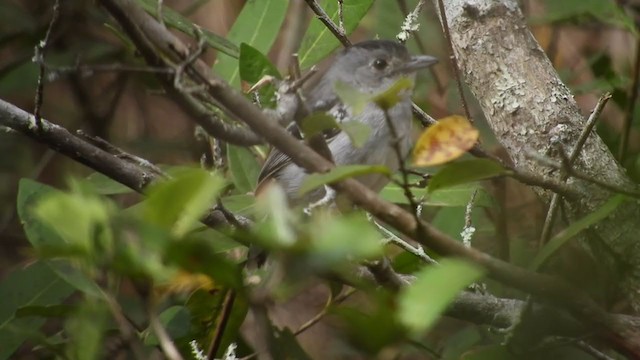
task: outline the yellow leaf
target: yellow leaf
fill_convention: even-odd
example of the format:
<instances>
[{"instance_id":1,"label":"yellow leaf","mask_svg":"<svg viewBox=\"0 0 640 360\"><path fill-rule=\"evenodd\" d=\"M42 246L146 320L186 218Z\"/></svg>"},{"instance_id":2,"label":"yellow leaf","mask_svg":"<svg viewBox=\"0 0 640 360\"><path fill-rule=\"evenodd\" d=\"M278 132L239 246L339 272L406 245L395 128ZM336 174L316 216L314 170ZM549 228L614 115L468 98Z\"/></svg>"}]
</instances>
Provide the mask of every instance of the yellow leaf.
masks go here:
<instances>
[{"instance_id":1,"label":"yellow leaf","mask_svg":"<svg viewBox=\"0 0 640 360\"><path fill-rule=\"evenodd\" d=\"M421 135L413 151L413 161L415 166L432 166L442 164L458 158L475 145L479 137L479 133L464 116L453 115L445 118L441 119L434 125L425 130Z\"/></svg>"},{"instance_id":2,"label":"yellow leaf","mask_svg":"<svg viewBox=\"0 0 640 360\"><path fill-rule=\"evenodd\" d=\"M164 283L159 285L156 289L157 292L161 294L166 294L187 293L200 288L207 290L210 290L214 288L214 282L206 275L198 273L191 273L183 271L179 271L175 276Z\"/></svg>"}]
</instances>

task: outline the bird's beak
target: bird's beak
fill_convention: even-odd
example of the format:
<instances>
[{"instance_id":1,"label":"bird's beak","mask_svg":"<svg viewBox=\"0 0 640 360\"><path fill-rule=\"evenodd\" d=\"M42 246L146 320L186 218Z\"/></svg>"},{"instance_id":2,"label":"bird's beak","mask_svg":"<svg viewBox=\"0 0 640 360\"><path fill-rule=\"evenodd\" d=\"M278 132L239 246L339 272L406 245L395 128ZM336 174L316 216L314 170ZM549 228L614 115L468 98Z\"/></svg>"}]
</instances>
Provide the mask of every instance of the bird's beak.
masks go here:
<instances>
[{"instance_id":1,"label":"bird's beak","mask_svg":"<svg viewBox=\"0 0 640 360\"><path fill-rule=\"evenodd\" d=\"M427 68L437 63L438 63L438 59L434 57L426 55L415 55L417 56L412 56L410 60L399 69L398 68L398 72L401 73L408 74L419 70Z\"/></svg>"}]
</instances>

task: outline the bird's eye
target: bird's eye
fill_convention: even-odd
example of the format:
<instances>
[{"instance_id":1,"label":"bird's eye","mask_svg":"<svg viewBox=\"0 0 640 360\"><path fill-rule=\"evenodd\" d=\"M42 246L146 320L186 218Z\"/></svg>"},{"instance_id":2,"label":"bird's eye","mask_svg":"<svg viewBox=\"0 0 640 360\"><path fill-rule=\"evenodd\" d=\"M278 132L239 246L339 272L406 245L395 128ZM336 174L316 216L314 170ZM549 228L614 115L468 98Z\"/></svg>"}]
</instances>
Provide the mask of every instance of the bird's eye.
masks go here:
<instances>
[{"instance_id":1,"label":"bird's eye","mask_svg":"<svg viewBox=\"0 0 640 360\"><path fill-rule=\"evenodd\" d=\"M373 61L372 65L375 69L379 70L383 70L388 66L388 62L386 60L379 58Z\"/></svg>"}]
</instances>

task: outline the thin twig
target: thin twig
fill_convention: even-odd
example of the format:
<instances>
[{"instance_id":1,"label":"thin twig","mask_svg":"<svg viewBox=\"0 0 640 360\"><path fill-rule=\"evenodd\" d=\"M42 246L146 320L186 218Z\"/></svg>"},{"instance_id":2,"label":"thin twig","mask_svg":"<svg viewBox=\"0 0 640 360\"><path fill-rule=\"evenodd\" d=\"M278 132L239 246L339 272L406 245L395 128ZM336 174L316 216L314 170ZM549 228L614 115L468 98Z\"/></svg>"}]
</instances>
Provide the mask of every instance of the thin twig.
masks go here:
<instances>
[{"instance_id":1,"label":"thin twig","mask_svg":"<svg viewBox=\"0 0 640 360\"><path fill-rule=\"evenodd\" d=\"M420 13L426 2L426 0L420 0L417 4L413 11L405 15L405 19L401 27L401 31L396 35L396 39L403 44L411 37L411 35L419 30L419 25L420 25L418 20Z\"/></svg>"},{"instance_id":2,"label":"thin twig","mask_svg":"<svg viewBox=\"0 0 640 360\"><path fill-rule=\"evenodd\" d=\"M462 81L460 75L460 70L458 64L457 59L454 52L451 36L444 6L444 0L437 0L440 13L441 23L443 30L448 46L448 50L453 71L454 76L463 107L465 115L470 122L473 122L468 105L465 98L463 88Z\"/></svg>"},{"instance_id":3,"label":"thin twig","mask_svg":"<svg viewBox=\"0 0 640 360\"><path fill-rule=\"evenodd\" d=\"M157 338L164 355L167 359L172 360L182 360L183 358L166 330L162 325L157 316L153 311L149 311L149 316L150 326Z\"/></svg>"},{"instance_id":4,"label":"thin twig","mask_svg":"<svg viewBox=\"0 0 640 360\"><path fill-rule=\"evenodd\" d=\"M173 73L176 71L171 68L156 68L148 66L137 66L118 63L108 64L78 64L71 66L55 66L50 64L44 63L44 67L50 73L46 76L50 80L60 77L62 75L69 73L79 73L81 77L87 77L92 76L96 73L109 72L129 72L152 73Z\"/></svg>"},{"instance_id":5,"label":"thin twig","mask_svg":"<svg viewBox=\"0 0 640 360\"><path fill-rule=\"evenodd\" d=\"M344 10L343 8L344 4L344 0L337 0L338 2L338 15L339 25L339 29L342 34L346 34L345 28L344 25Z\"/></svg>"},{"instance_id":6,"label":"thin twig","mask_svg":"<svg viewBox=\"0 0 640 360\"><path fill-rule=\"evenodd\" d=\"M627 151L631 128L635 110L637 97L638 97L638 90L640 79L640 36L636 42L636 49L634 66L633 71L633 79L630 90L629 96L627 100L627 105L625 111L625 115L620 144L618 151L618 159L621 164L624 163Z\"/></svg>"},{"instance_id":7,"label":"thin twig","mask_svg":"<svg viewBox=\"0 0 640 360\"><path fill-rule=\"evenodd\" d=\"M586 141L594 128L605 105L611 97L611 93L606 93L601 96L588 119L586 124L578 139L566 165L572 167L577 159ZM561 200L560 195L561 194L555 193L552 196L539 241L538 246L541 247L550 239L552 229L554 225L558 210L558 206ZM564 183L568 179L569 174L565 172L560 176L560 181Z\"/></svg>"},{"instance_id":8,"label":"thin twig","mask_svg":"<svg viewBox=\"0 0 640 360\"><path fill-rule=\"evenodd\" d=\"M433 67L429 67L428 71L429 71L432 78L433 78L436 85L437 93L441 96L445 93L446 89L437 73ZM421 54L426 54L427 50L423 40L419 32L414 32L412 35L419 50ZM406 0L396 0L401 10L402 15L406 17L409 13L409 9Z\"/></svg>"},{"instance_id":9,"label":"thin twig","mask_svg":"<svg viewBox=\"0 0 640 360\"><path fill-rule=\"evenodd\" d=\"M331 296L329 296L325 305L322 310L306 322L299 327L292 335L297 336L304 332L319 322L328 312L332 305L339 304L355 293L356 289L355 288L351 288L340 294L334 298Z\"/></svg>"},{"instance_id":10,"label":"thin twig","mask_svg":"<svg viewBox=\"0 0 640 360\"><path fill-rule=\"evenodd\" d=\"M218 322L214 331L213 338L207 353L207 359L214 360L217 353L221 345L225 329L232 312L233 306L235 300L236 294L235 290L229 289L226 294L223 303Z\"/></svg>"},{"instance_id":11,"label":"thin twig","mask_svg":"<svg viewBox=\"0 0 640 360\"><path fill-rule=\"evenodd\" d=\"M414 246L405 241L385 227L380 224L369 214L367 214L368 217L374 224L385 236L385 241L395 245L412 254L420 259L426 263L433 264L438 263L428 255L420 245Z\"/></svg>"},{"instance_id":12,"label":"thin twig","mask_svg":"<svg viewBox=\"0 0 640 360\"><path fill-rule=\"evenodd\" d=\"M44 63L46 49L48 48L52 31L60 16L60 0L56 0L53 6L53 14L44 37L35 48L35 52L33 60L35 62L39 65L39 74L37 82L37 87L35 97L34 116L37 129L41 130L42 125L41 118L41 108L43 103L45 74L46 71Z\"/></svg>"},{"instance_id":13,"label":"thin twig","mask_svg":"<svg viewBox=\"0 0 640 360\"><path fill-rule=\"evenodd\" d=\"M391 138L390 142L398 162L399 168L402 178L402 182L399 184L403 190L405 196L411 208L411 213L414 215L417 225L416 229L418 237L424 231L418 213L419 205L410 189L409 177L409 173L405 164L405 158L402 153L401 144L402 139L400 137L394 123L390 117L387 109L383 109L385 120L390 132Z\"/></svg>"},{"instance_id":14,"label":"thin twig","mask_svg":"<svg viewBox=\"0 0 640 360\"><path fill-rule=\"evenodd\" d=\"M337 39L341 42L343 46L347 47L351 45L351 41L347 38L345 33L341 31L339 27L335 24L321 6L314 0L305 0L305 1L313 12L315 13L317 17Z\"/></svg>"},{"instance_id":15,"label":"thin twig","mask_svg":"<svg viewBox=\"0 0 640 360\"><path fill-rule=\"evenodd\" d=\"M477 193L478 193L478 189L475 189L471 196L471 197L466 207L465 212L465 223L463 229L461 233L463 244L468 247L471 247L471 239L476 230L472 223L472 211L474 206Z\"/></svg>"},{"instance_id":16,"label":"thin twig","mask_svg":"<svg viewBox=\"0 0 640 360\"><path fill-rule=\"evenodd\" d=\"M575 169L573 168L568 168L564 165L539 154L533 151L527 151L527 155L532 159L537 161L542 164L555 169L568 172L567 173L571 176L591 183L611 192L627 195L636 198L640 198L640 190L623 188L623 187L605 182Z\"/></svg>"},{"instance_id":17,"label":"thin twig","mask_svg":"<svg viewBox=\"0 0 640 360\"><path fill-rule=\"evenodd\" d=\"M157 1L156 8L156 12L157 20L161 26L165 27L165 25L163 15L163 0L155 0Z\"/></svg>"}]
</instances>

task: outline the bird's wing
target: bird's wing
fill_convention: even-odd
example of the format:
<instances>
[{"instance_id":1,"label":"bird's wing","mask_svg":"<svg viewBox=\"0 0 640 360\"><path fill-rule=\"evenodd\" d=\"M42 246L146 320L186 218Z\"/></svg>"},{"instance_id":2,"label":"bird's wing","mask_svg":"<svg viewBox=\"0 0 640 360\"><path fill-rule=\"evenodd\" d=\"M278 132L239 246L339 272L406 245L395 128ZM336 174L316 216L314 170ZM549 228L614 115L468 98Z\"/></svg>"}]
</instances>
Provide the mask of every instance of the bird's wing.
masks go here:
<instances>
[{"instance_id":1,"label":"bird's wing","mask_svg":"<svg viewBox=\"0 0 640 360\"><path fill-rule=\"evenodd\" d=\"M275 175L283 168L292 162L289 156L272 147L262 168L258 178L258 184L256 190L256 194L264 184L272 179L276 178ZM330 103L323 103L323 106L314 108L312 112L324 111L335 118L338 123L342 122L347 116L347 112L345 107L341 102L336 99ZM294 121L285 129L298 139L303 140L302 132ZM342 130L334 128L323 131L323 134L327 143L331 142Z\"/></svg>"}]
</instances>

